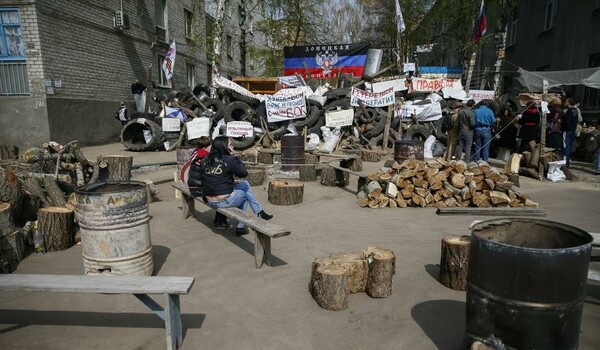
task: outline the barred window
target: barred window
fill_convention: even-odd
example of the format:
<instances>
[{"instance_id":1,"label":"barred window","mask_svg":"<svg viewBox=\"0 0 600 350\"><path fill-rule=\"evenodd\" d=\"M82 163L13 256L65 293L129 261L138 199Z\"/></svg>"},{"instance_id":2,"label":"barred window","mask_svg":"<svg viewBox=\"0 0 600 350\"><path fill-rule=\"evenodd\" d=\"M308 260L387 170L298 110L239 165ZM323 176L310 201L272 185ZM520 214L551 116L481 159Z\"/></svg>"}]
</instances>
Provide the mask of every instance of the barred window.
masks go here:
<instances>
[{"instance_id":1,"label":"barred window","mask_svg":"<svg viewBox=\"0 0 600 350\"><path fill-rule=\"evenodd\" d=\"M0 8L0 95L28 95L29 91L26 62L26 53L21 26L19 11L13 8Z\"/></svg>"}]
</instances>

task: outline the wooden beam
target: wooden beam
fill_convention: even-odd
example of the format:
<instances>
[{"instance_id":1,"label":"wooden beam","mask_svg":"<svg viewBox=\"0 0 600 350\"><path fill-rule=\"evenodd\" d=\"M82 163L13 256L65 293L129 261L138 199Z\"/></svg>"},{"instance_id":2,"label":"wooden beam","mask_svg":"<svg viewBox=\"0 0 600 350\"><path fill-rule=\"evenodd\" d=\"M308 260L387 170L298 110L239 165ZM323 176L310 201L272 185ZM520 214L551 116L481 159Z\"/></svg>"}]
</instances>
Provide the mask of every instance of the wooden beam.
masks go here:
<instances>
[{"instance_id":1,"label":"wooden beam","mask_svg":"<svg viewBox=\"0 0 600 350\"><path fill-rule=\"evenodd\" d=\"M482 208L460 207L450 207L446 208L438 208L436 213L439 215L466 215L489 216L546 216L546 212L544 209L530 208Z\"/></svg>"}]
</instances>

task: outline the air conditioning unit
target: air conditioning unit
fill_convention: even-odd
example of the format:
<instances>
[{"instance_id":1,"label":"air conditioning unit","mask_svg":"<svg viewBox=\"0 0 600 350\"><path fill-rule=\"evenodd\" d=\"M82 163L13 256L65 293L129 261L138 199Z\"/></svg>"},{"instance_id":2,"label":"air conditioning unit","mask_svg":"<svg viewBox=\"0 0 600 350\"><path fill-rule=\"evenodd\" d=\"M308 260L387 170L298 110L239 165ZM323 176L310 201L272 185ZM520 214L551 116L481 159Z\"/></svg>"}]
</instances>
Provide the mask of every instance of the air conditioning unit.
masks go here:
<instances>
[{"instance_id":1,"label":"air conditioning unit","mask_svg":"<svg viewBox=\"0 0 600 350\"><path fill-rule=\"evenodd\" d=\"M167 42L166 31L167 30L161 27L157 26L155 28L156 36L156 40L162 42Z\"/></svg>"},{"instance_id":2,"label":"air conditioning unit","mask_svg":"<svg viewBox=\"0 0 600 350\"><path fill-rule=\"evenodd\" d=\"M123 11L115 11L113 19L113 26L121 30L129 29L130 27L129 17L128 15L123 13Z\"/></svg>"}]
</instances>

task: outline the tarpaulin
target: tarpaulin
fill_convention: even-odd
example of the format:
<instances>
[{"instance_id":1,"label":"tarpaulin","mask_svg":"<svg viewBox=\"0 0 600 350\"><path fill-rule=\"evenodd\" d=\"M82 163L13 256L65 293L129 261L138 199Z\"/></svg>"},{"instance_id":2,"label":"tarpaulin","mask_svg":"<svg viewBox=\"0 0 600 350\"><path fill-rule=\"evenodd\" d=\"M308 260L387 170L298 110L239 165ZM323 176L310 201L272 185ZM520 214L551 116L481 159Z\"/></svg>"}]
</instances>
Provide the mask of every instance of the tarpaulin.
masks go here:
<instances>
[{"instance_id":1,"label":"tarpaulin","mask_svg":"<svg viewBox=\"0 0 600 350\"><path fill-rule=\"evenodd\" d=\"M549 84L549 87L564 85L577 85L581 84L593 88L600 88L600 67L583 69L559 71L529 71L519 68L518 72L520 75L517 79L522 86L529 92L542 92L543 86L543 80L547 80Z\"/></svg>"},{"instance_id":2,"label":"tarpaulin","mask_svg":"<svg viewBox=\"0 0 600 350\"><path fill-rule=\"evenodd\" d=\"M342 74L351 74L356 77L362 77L367 57L367 52L370 46L369 44L332 44L328 45L300 46L284 47L284 75L294 75L296 72L306 78L306 70L308 69L312 77L317 78L335 77L340 67Z\"/></svg>"}]
</instances>

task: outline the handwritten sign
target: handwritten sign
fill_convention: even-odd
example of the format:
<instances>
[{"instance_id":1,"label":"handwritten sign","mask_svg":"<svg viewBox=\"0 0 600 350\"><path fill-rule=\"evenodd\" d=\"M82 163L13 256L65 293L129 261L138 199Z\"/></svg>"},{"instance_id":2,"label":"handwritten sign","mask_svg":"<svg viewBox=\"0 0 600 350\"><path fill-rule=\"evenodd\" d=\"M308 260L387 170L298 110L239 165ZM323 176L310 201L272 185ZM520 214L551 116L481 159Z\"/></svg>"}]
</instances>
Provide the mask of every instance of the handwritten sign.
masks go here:
<instances>
[{"instance_id":1,"label":"handwritten sign","mask_svg":"<svg viewBox=\"0 0 600 350\"><path fill-rule=\"evenodd\" d=\"M395 98L394 93L394 89L395 88L391 87L383 91L377 93L369 92L364 90L358 89L353 87L351 91L351 106L358 106L358 100L362 101L365 106L372 107L381 107L388 106L394 104Z\"/></svg>"},{"instance_id":2,"label":"handwritten sign","mask_svg":"<svg viewBox=\"0 0 600 350\"><path fill-rule=\"evenodd\" d=\"M215 79L215 83L220 87L232 90L245 96L251 97L257 99L261 101L265 99L261 96L255 94L246 89L232 81L229 80L221 76L217 76Z\"/></svg>"},{"instance_id":3,"label":"handwritten sign","mask_svg":"<svg viewBox=\"0 0 600 350\"><path fill-rule=\"evenodd\" d=\"M254 128L250 122L240 121L227 122L226 136L231 137L253 137Z\"/></svg>"},{"instance_id":4,"label":"handwritten sign","mask_svg":"<svg viewBox=\"0 0 600 350\"><path fill-rule=\"evenodd\" d=\"M462 88L461 80L455 79L446 79L440 78L436 79L414 78L412 79L413 89L416 91L439 91L443 88L448 87L457 88L455 89Z\"/></svg>"},{"instance_id":5,"label":"handwritten sign","mask_svg":"<svg viewBox=\"0 0 600 350\"><path fill-rule=\"evenodd\" d=\"M393 80L385 81L371 84L367 82L365 83L366 87L370 89L371 91L376 93L381 92L393 87L394 91L404 91L408 89L406 85L406 79L395 79Z\"/></svg>"},{"instance_id":6,"label":"handwritten sign","mask_svg":"<svg viewBox=\"0 0 600 350\"><path fill-rule=\"evenodd\" d=\"M297 119L306 117L306 108L305 91L299 91L295 93L282 93L283 90L272 96L266 95L266 104L267 118L268 122L288 121L293 119Z\"/></svg>"},{"instance_id":7,"label":"handwritten sign","mask_svg":"<svg viewBox=\"0 0 600 350\"><path fill-rule=\"evenodd\" d=\"M403 66L403 72L408 72L413 71L413 73L416 69L416 67L415 63L404 63Z\"/></svg>"},{"instance_id":8,"label":"handwritten sign","mask_svg":"<svg viewBox=\"0 0 600 350\"><path fill-rule=\"evenodd\" d=\"M181 122L179 118L174 118L164 117L166 118L162 118L162 130L168 132L178 132L181 130L180 125Z\"/></svg>"},{"instance_id":9,"label":"handwritten sign","mask_svg":"<svg viewBox=\"0 0 600 350\"><path fill-rule=\"evenodd\" d=\"M347 109L349 110L344 110L328 112L325 113L326 125L328 127L337 127L348 126L353 124L354 116L354 109Z\"/></svg>"},{"instance_id":10,"label":"handwritten sign","mask_svg":"<svg viewBox=\"0 0 600 350\"><path fill-rule=\"evenodd\" d=\"M477 103L484 99L494 99L495 93L493 90L471 90L468 92L469 98L473 99L476 103Z\"/></svg>"},{"instance_id":11,"label":"handwritten sign","mask_svg":"<svg viewBox=\"0 0 600 350\"><path fill-rule=\"evenodd\" d=\"M187 139L190 140L199 138L203 136L209 136L210 129L211 123L210 119L206 117L199 117L192 120L186 123L187 129Z\"/></svg>"},{"instance_id":12,"label":"handwritten sign","mask_svg":"<svg viewBox=\"0 0 600 350\"><path fill-rule=\"evenodd\" d=\"M280 88L284 89L296 87L304 86L305 84L303 80L301 80L299 76L294 75L292 76L283 76L278 78L278 80Z\"/></svg>"}]
</instances>

